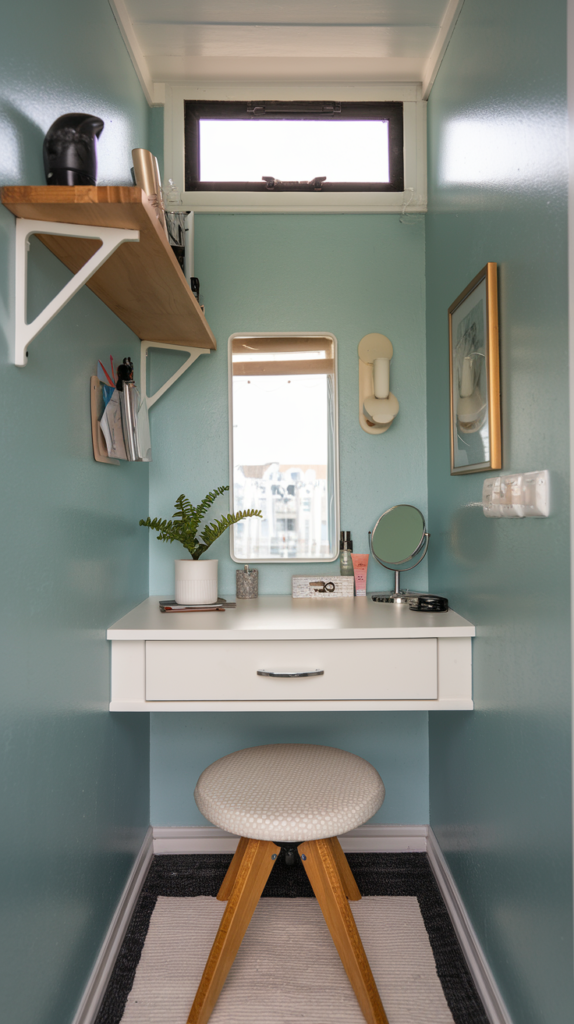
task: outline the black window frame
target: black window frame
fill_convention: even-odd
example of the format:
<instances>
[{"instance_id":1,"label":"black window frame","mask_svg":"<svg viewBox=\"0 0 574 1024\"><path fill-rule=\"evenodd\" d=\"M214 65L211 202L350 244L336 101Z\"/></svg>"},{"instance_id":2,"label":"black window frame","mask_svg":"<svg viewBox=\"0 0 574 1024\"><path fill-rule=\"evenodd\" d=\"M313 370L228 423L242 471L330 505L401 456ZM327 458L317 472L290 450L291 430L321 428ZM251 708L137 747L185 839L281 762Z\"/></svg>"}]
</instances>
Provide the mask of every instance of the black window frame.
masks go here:
<instances>
[{"instance_id":1,"label":"black window frame","mask_svg":"<svg viewBox=\"0 0 574 1024\"><path fill-rule=\"evenodd\" d=\"M286 191L297 192L404 192L404 144L403 103L395 101L383 102L322 102L230 101L184 100L185 192L201 191L270 192ZM389 124L389 182L334 182L324 181L319 190L305 183L286 183L270 189L266 182L203 182L199 180L200 149L199 122L202 119L281 120L386 120Z\"/></svg>"}]
</instances>

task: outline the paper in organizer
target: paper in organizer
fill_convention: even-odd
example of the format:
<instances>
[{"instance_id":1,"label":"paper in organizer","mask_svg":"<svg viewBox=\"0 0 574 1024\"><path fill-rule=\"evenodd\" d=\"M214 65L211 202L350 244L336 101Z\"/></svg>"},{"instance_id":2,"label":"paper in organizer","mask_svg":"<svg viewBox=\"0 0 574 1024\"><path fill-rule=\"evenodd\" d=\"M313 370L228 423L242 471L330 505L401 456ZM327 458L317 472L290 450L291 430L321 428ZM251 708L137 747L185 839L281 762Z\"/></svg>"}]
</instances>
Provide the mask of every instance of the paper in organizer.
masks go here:
<instances>
[{"instance_id":1,"label":"paper in organizer","mask_svg":"<svg viewBox=\"0 0 574 1024\"><path fill-rule=\"evenodd\" d=\"M101 363L98 367L98 375L101 379L105 409L99 424L105 439L109 457L129 461L151 461L151 444L147 404L141 402L139 392L133 378L133 364L129 358L125 358L116 371L118 378L115 388L104 382L100 369ZM104 370L105 375L109 378L108 373Z\"/></svg>"}]
</instances>

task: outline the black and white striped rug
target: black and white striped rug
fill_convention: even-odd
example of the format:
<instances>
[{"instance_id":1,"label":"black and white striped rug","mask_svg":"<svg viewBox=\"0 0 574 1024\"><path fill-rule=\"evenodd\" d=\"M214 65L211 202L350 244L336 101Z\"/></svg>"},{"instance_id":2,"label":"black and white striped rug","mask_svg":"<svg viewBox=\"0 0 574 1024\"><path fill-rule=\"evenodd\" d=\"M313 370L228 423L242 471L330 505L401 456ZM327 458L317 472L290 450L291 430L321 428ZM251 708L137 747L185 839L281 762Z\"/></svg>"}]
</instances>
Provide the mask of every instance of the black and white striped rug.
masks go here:
<instances>
[{"instance_id":1,"label":"black and white striped rug","mask_svg":"<svg viewBox=\"0 0 574 1024\"><path fill-rule=\"evenodd\" d=\"M349 854L349 862L364 898L351 906L390 1024L488 1024L463 957L425 854L368 854ZM363 1024L363 1018L301 865L286 867L280 860L273 870L211 1019L214 1024ZM225 904L214 899L231 857L221 855L155 857L96 1021L102 1024L185 1024Z\"/></svg>"}]
</instances>

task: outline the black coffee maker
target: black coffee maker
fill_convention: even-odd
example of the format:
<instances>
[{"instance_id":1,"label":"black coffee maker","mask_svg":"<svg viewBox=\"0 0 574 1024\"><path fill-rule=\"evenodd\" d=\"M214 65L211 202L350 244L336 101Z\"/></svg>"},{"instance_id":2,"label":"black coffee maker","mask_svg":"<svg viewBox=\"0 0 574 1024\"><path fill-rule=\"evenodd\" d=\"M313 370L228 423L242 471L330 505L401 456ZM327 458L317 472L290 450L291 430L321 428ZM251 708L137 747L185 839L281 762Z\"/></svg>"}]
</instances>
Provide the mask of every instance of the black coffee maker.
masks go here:
<instances>
[{"instance_id":1,"label":"black coffee maker","mask_svg":"<svg viewBox=\"0 0 574 1024\"><path fill-rule=\"evenodd\" d=\"M99 117L82 113L69 113L58 118L50 127L44 139L43 148L44 168L48 185L96 185L97 173L97 163L96 142L104 127L104 123Z\"/></svg>"}]
</instances>

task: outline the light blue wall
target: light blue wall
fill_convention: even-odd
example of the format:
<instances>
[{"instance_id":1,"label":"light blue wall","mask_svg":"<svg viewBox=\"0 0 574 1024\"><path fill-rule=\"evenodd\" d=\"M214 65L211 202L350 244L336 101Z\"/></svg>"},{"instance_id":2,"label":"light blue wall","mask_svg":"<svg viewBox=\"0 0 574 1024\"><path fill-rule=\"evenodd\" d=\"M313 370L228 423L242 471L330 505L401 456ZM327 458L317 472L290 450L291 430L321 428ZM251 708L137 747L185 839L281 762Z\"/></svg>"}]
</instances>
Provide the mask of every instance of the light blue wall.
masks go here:
<instances>
[{"instance_id":1,"label":"light blue wall","mask_svg":"<svg viewBox=\"0 0 574 1024\"><path fill-rule=\"evenodd\" d=\"M163 182L163 163L164 141L164 107L150 107L148 113L148 127L149 131L148 138L148 147L157 158L160 170L160 174Z\"/></svg>"},{"instance_id":2,"label":"light blue wall","mask_svg":"<svg viewBox=\"0 0 574 1024\"><path fill-rule=\"evenodd\" d=\"M201 282L201 299L218 343L217 351L198 360L151 412L154 458L150 471L150 514L170 516L175 498L183 491L195 502L217 484L228 483L227 338L236 331L331 331L339 341L341 526L352 531L356 551L367 551L367 533L380 513L396 502L411 502L426 512L426 434L424 316L424 223L421 217L402 222L398 216L291 216L196 215L195 271ZM203 821L190 796L198 774L206 764L230 750L282 736L347 747L373 761L387 783L397 736L401 736L401 764L407 768L404 784L398 784L381 813L388 822L426 822L427 816L426 712L403 715L309 715L152 715L152 822L186 825ZM387 334L393 343L392 388L401 403L398 419L384 436L365 435L358 423L358 341L371 330ZM150 594L173 592L173 558L183 556L180 546L163 544L150 537ZM261 593L290 593L291 575L314 567L260 565ZM224 536L211 549L220 562L220 590L234 594L236 564L230 561L228 539ZM386 589L392 582L390 573L378 566L369 567L369 589ZM412 573L414 586L426 586L426 563ZM186 773L165 769L174 759L186 765Z\"/></svg>"},{"instance_id":3,"label":"light blue wall","mask_svg":"<svg viewBox=\"0 0 574 1024\"><path fill-rule=\"evenodd\" d=\"M13 331L14 217L2 208L0 212L0 431L2 438L0 508L1 619L0 818L2 822L0 944L2 1019L13 1024L66 1024L71 1020L149 820L148 772L149 730L146 716L109 715L109 651L104 628L147 594L148 546L136 523L148 500L147 466L134 465L115 468L96 464L92 457L89 406L89 379L99 357L137 355L135 336L85 288L31 345L27 368L9 365L6 346ZM129 183L130 149L147 141L147 108L107 0L53 0L48 4L25 0L3 9L0 37L0 184L43 184L42 139L51 122L62 113L79 110L100 114L106 122L100 145L100 183ZM32 312L36 311L69 279L66 269L37 241L30 254Z\"/></svg>"},{"instance_id":4,"label":"light blue wall","mask_svg":"<svg viewBox=\"0 0 574 1024\"><path fill-rule=\"evenodd\" d=\"M218 758L235 750L264 743L315 743L341 748L364 757L376 766L386 786L386 796L382 807L371 820L388 824L419 824L428 822L428 731L425 712L327 712L225 713L216 712L197 714L155 714L151 716L151 803L153 825L206 825L207 821L197 809L193 796L196 781L204 768Z\"/></svg>"},{"instance_id":5,"label":"light blue wall","mask_svg":"<svg viewBox=\"0 0 574 1024\"><path fill-rule=\"evenodd\" d=\"M474 652L474 713L430 715L431 820L513 1020L522 1024L570 1024L574 1016L572 988L572 933L570 745L567 270L565 77L566 2L543 4L528 0L466 0L429 102L430 211L427 220L427 274L429 501L433 538L429 564L431 590L447 594L455 608L477 624ZM500 521L484 519L480 506L483 474L456 478L449 475L447 308L488 260L499 264L504 471L551 469L555 483L553 515L548 520Z\"/></svg>"},{"instance_id":6,"label":"light blue wall","mask_svg":"<svg viewBox=\"0 0 574 1024\"><path fill-rule=\"evenodd\" d=\"M150 515L171 516L174 501L183 490L195 502L216 485L229 482L227 368L227 341L230 334L240 331L331 331L339 341L341 527L352 531L356 552L369 550L367 534L381 512L398 501L411 502L426 512L426 429L424 325L424 218L401 224L399 216L243 215L195 215L195 271L201 282L201 299L218 345L217 351L200 358L151 411L154 460L150 469ZM393 390L401 403L399 416L387 434L372 437L361 430L358 419L358 341L371 330L388 334L396 350L391 369ZM173 560L185 554L179 545L164 544L150 533L150 594L173 591ZM313 567L261 565L259 577L261 593L291 593L291 575ZM210 549L220 561L220 590L234 594L236 564L230 560L227 534ZM377 565L369 566L369 589L382 589L392 582L391 574ZM425 563L415 572L421 585L425 578ZM216 508L228 508L227 495Z\"/></svg>"}]
</instances>

